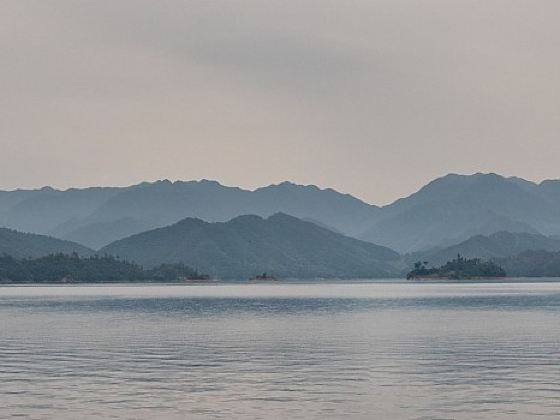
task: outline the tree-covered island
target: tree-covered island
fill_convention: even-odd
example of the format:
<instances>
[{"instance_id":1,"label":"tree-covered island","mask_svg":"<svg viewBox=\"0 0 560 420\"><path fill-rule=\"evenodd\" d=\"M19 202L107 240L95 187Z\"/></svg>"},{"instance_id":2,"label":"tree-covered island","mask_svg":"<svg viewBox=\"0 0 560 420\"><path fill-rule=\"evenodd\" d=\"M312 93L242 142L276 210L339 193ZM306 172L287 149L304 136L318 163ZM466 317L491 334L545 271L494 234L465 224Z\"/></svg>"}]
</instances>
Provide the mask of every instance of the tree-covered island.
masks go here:
<instances>
[{"instance_id":1,"label":"tree-covered island","mask_svg":"<svg viewBox=\"0 0 560 420\"><path fill-rule=\"evenodd\" d=\"M81 257L76 254L69 255L63 254L55 254L37 258L16 258L6 255L0 255L0 283L39 283L43 284L54 283L106 283L129 282L181 282L199 280L208 280L209 277L183 264L163 264L154 268L146 269L134 263L118 259L111 256L101 256Z\"/></svg>"},{"instance_id":2,"label":"tree-covered island","mask_svg":"<svg viewBox=\"0 0 560 420\"><path fill-rule=\"evenodd\" d=\"M407 274L407 279L441 279L462 280L488 278L497 278L506 277L506 273L502 267L491 261L483 261L479 258L467 259L458 254L456 258L439 267L428 267L428 262L419 261L414 264L414 269Z\"/></svg>"}]
</instances>

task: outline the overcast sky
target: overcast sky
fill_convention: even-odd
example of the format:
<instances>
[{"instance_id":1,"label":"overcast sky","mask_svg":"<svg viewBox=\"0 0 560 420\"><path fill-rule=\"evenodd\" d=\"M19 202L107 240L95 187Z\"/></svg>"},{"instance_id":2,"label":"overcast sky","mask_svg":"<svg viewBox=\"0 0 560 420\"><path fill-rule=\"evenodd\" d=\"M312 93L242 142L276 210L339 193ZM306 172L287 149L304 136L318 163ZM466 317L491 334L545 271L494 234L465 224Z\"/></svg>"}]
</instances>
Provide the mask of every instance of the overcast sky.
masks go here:
<instances>
[{"instance_id":1,"label":"overcast sky","mask_svg":"<svg viewBox=\"0 0 560 420\"><path fill-rule=\"evenodd\" d=\"M52 186L123 185L154 179L215 179L225 184L251 188L285 180L335 188L379 205L410 193L434 177L449 173L495 172L538 180L560 177L560 2L556 0L421 0L414 1L338 0L181 1L177 0L1 0L0 9L0 188Z\"/></svg>"}]
</instances>

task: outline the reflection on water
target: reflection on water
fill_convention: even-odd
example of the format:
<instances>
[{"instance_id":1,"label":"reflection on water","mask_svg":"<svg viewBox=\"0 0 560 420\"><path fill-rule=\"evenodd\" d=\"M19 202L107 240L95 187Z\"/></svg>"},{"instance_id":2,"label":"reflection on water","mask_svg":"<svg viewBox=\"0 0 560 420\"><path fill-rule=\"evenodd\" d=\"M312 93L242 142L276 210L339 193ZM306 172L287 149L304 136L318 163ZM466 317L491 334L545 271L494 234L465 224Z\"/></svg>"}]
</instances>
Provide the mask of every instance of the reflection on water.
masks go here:
<instances>
[{"instance_id":1,"label":"reflection on water","mask_svg":"<svg viewBox=\"0 0 560 420\"><path fill-rule=\"evenodd\" d=\"M0 417L51 419L106 418L132 419L235 418L276 419L294 418L467 419L556 418L560 413L560 283L473 284L435 284L363 283L359 284L216 285L208 286L16 287L0 287Z\"/></svg>"}]
</instances>

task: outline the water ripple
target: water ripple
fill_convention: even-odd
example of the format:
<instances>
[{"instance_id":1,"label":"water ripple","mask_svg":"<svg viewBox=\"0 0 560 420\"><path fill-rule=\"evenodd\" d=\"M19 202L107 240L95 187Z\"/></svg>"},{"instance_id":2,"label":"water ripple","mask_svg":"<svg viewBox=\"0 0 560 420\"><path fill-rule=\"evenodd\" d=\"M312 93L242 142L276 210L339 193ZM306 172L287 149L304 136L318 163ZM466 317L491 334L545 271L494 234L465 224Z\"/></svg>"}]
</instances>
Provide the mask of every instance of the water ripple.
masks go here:
<instances>
[{"instance_id":1,"label":"water ripple","mask_svg":"<svg viewBox=\"0 0 560 420\"><path fill-rule=\"evenodd\" d=\"M553 418L560 416L560 329L560 284L508 284L433 285L361 283L344 285L212 286L182 287L0 288L0 418L63 419L115 418L122 419L206 419L307 419L374 418L393 419L500 419Z\"/></svg>"}]
</instances>

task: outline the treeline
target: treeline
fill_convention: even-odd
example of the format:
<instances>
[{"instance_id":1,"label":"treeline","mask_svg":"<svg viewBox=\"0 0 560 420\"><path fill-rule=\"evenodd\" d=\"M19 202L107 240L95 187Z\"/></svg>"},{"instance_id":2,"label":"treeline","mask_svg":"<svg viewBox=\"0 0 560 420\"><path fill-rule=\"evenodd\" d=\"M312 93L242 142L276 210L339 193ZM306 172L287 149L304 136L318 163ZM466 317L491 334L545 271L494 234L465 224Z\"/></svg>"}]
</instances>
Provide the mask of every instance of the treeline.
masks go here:
<instances>
[{"instance_id":1,"label":"treeline","mask_svg":"<svg viewBox=\"0 0 560 420\"><path fill-rule=\"evenodd\" d=\"M69 255L63 254L55 254L37 258L20 259L5 255L0 256L0 282L7 283L57 283L61 282L76 283L136 282L140 281L161 282L171 282L189 280L207 280L207 276L183 264L164 264L152 269L147 270L134 263L121 260L111 256L101 256L81 257L76 254Z\"/></svg>"},{"instance_id":2,"label":"treeline","mask_svg":"<svg viewBox=\"0 0 560 420\"><path fill-rule=\"evenodd\" d=\"M506 277L506 271L499 265L492 261L483 261L479 258L467 259L459 255L456 258L439 267L427 268L427 262L419 262L415 263L414 269L407 274L407 279L424 278L457 279L493 278Z\"/></svg>"}]
</instances>

